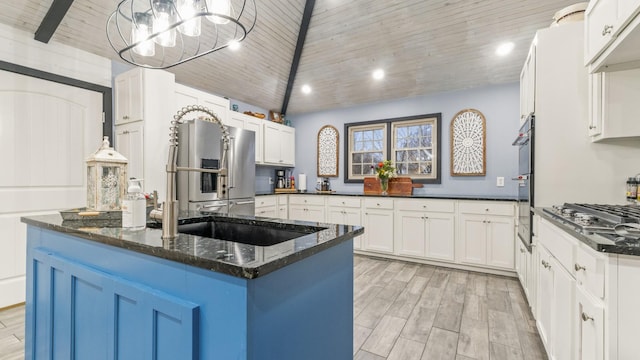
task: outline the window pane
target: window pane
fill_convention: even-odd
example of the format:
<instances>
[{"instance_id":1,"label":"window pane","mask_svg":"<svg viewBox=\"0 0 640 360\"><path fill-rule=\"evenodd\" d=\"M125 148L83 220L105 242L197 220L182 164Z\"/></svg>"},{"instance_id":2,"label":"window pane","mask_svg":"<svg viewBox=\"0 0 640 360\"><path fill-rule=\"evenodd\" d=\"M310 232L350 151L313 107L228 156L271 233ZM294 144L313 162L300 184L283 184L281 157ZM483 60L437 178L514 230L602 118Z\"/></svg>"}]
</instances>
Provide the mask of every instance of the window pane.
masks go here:
<instances>
[{"instance_id":1,"label":"window pane","mask_svg":"<svg viewBox=\"0 0 640 360\"><path fill-rule=\"evenodd\" d=\"M431 174L432 172L432 167L431 163L425 163L427 164L423 164L420 166L420 170L422 174Z\"/></svg>"},{"instance_id":2,"label":"window pane","mask_svg":"<svg viewBox=\"0 0 640 360\"><path fill-rule=\"evenodd\" d=\"M432 141L431 137L422 137L421 140L421 146L424 147L431 147L432 145Z\"/></svg>"},{"instance_id":3,"label":"window pane","mask_svg":"<svg viewBox=\"0 0 640 360\"><path fill-rule=\"evenodd\" d=\"M374 140L383 140L384 134L382 129L377 129L379 130L374 130Z\"/></svg>"},{"instance_id":4,"label":"window pane","mask_svg":"<svg viewBox=\"0 0 640 360\"><path fill-rule=\"evenodd\" d=\"M421 156L420 160L423 161L431 161L432 159L432 151L430 150L421 150L420 152Z\"/></svg>"},{"instance_id":5,"label":"window pane","mask_svg":"<svg viewBox=\"0 0 640 360\"><path fill-rule=\"evenodd\" d=\"M408 174L412 175L416 175L419 174L419 164L417 163L412 162L408 164Z\"/></svg>"},{"instance_id":6,"label":"window pane","mask_svg":"<svg viewBox=\"0 0 640 360\"><path fill-rule=\"evenodd\" d=\"M373 145L371 141L367 141L364 143L363 150L365 151L369 151L373 150Z\"/></svg>"},{"instance_id":7,"label":"window pane","mask_svg":"<svg viewBox=\"0 0 640 360\"><path fill-rule=\"evenodd\" d=\"M374 150L383 150L383 145L382 141L374 141Z\"/></svg>"},{"instance_id":8,"label":"window pane","mask_svg":"<svg viewBox=\"0 0 640 360\"><path fill-rule=\"evenodd\" d=\"M353 165L352 168L352 173L355 175L361 175L362 173L362 166L360 165Z\"/></svg>"},{"instance_id":9,"label":"window pane","mask_svg":"<svg viewBox=\"0 0 640 360\"><path fill-rule=\"evenodd\" d=\"M410 161L414 161L414 162L419 160L418 157L418 153L420 153L416 150L410 150L412 151L408 151L408 160Z\"/></svg>"},{"instance_id":10,"label":"window pane","mask_svg":"<svg viewBox=\"0 0 640 360\"><path fill-rule=\"evenodd\" d=\"M371 130L367 130L366 132L365 130L363 136L364 140L373 140L373 131Z\"/></svg>"},{"instance_id":11,"label":"window pane","mask_svg":"<svg viewBox=\"0 0 640 360\"><path fill-rule=\"evenodd\" d=\"M408 126L409 136L411 137L415 137L420 136L420 126L410 126L409 128Z\"/></svg>"},{"instance_id":12,"label":"window pane","mask_svg":"<svg viewBox=\"0 0 640 360\"><path fill-rule=\"evenodd\" d=\"M365 164L371 164L372 162L372 154L370 153L364 153L363 156L363 161L361 161Z\"/></svg>"},{"instance_id":13,"label":"window pane","mask_svg":"<svg viewBox=\"0 0 640 360\"><path fill-rule=\"evenodd\" d=\"M396 166L396 172L401 175L406 174L407 174L407 169L406 164L402 163L397 163Z\"/></svg>"},{"instance_id":14,"label":"window pane","mask_svg":"<svg viewBox=\"0 0 640 360\"><path fill-rule=\"evenodd\" d=\"M352 156L352 163L361 163L362 161L362 154L360 153L353 153Z\"/></svg>"},{"instance_id":15,"label":"window pane","mask_svg":"<svg viewBox=\"0 0 640 360\"><path fill-rule=\"evenodd\" d=\"M358 141L354 143L354 147L353 151L363 151L364 147L363 148L363 143L360 141Z\"/></svg>"},{"instance_id":16,"label":"window pane","mask_svg":"<svg viewBox=\"0 0 640 360\"><path fill-rule=\"evenodd\" d=\"M362 141L363 137L362 132L360 131L355 131L354 130L353 135L354 142L357 142Z\"/></svg>"},{"instance_id":17,"label":"window pane","mask_svg":"<svg viewBox=\"0 0 640 360\"><path fill-rule=\"evenodd\" d=\"M377 153L372 153L373 158L373 162L375 163L379 163L379 162L383 161L383 153L381 152L375 152Z\"/></svg>"}]
</instances>

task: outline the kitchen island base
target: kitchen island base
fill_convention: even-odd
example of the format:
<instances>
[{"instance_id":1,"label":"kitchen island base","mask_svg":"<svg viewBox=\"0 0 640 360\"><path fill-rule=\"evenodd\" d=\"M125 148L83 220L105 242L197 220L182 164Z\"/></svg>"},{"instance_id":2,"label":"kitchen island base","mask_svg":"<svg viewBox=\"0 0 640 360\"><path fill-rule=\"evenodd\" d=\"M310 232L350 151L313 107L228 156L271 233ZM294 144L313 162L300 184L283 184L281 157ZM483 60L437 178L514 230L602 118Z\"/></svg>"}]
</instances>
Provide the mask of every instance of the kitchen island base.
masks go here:
<instances>
[{"instance_id":1,"label":"kitchen island base","mask_svg":"<svg viewBox=\"0 0 640 360\"><path fill-rule=\"evenodd\" d=\"M319 359L353 359L353 243L350 239L260 277L249 279L229 275L101 243L35 226L28 225L27 245L26 359Z\"/></svg>"}]
</instances>

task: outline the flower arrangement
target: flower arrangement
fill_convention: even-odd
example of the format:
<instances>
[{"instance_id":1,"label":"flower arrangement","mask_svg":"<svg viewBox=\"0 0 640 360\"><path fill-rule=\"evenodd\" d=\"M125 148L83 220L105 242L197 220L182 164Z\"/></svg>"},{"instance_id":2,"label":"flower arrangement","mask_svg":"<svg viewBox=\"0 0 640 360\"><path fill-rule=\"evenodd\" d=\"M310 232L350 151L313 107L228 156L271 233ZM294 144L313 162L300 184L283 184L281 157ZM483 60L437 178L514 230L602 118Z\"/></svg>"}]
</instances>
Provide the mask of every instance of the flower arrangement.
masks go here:
<instances>
[{"instance_id":1,"label":"flower arrangement","mask_svg":"<svg viewBox=\"0 0 640 360\"><path fill-rule=\"evenodd\" d=\"M376 173L376 177L380 179L388 179L395 176L396 174L396 168L391 165L391 161L389 160L385 160L381 162L380 162L376 165L371 167L376 170L375 171Z\"/></svg>"}]
</instances>

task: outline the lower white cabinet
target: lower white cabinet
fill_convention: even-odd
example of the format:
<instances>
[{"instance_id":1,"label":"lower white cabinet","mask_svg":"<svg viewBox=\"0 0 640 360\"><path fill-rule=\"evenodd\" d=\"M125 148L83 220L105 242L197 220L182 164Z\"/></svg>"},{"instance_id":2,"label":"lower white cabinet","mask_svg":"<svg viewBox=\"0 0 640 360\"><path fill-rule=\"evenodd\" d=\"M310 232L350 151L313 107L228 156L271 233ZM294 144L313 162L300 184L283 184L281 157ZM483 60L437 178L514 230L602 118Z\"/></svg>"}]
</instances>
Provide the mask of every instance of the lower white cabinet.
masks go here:
<instances>
[{"instance_id":1,"label":"lower white cabinet","mask_svg":"<svg viewBox=\"0 0 640 360\"><path fill-rule=\"evenodd\" d=\"M504 269L515 270L515 219L515 208L513 204L492 202L461 202L459 206L459 231L457 256L459 262L475 265L481 265Z\"/></svg>"},{"instance_id":2,"label":"lower white cabinet","mask_svg":"<svg viewBox=\"0 0 640 360\"><path fill-rule=\"evenodd\" d=\"M518 277L527 299L530 299L531 297L529 290L529 279L531 275L530 264L532 255L524 244L518 239L516 239L516 259L515 266Z\"/></svg>"},{"instance_id":3,"label":"lower white cabinet","mask_svg":"<svg viewBox=\"0 0 640 360\"><path fill-rule=\"evenodd\" d=\"M287 219L289 218L288 211L288 195L276 195L277 201L277 218L283 219Z\"/></svg>"},{"instance_id":4,"label":"lower white cabinet","mask_svg":"<svg viewBox=\"0 0 640 360\"><path fill-rule=\"evenodd\" d=\"M326 221L329 223L352 225L362 225L362 220L361 202L360 198L356 197L328 196L326 203ZM354 238L353 242L354 244L354 249L361 249L361 237L359 236Z\"/></svg>"},{"instance_id":5,"label":"lower white cabinet","mask_svg":"<svg viewBox=\"0 0 640 360\"><path fill-rule=\"evenodd\" d=\"M443 212L431 210L432 201L424 200L397 200L394 226L395 232L395 242L397 243L396 254L402 256L407 256L428 259L454 261L455 257L454 249L455 243L455 205L453 201L443 201L432 207L443 210Z\"/></svg>"},{"instance_id":6,"label":"lower white cabinet","mask_svg":"<svg viewBox=\"0 0 640 360\"><path fill-rule=\"evenodd\" d=\"M289 219L292 220L319 222L325 222L325 201L322 196L312 195L298 195L289 197Z\"/></svg>"},{"instance_id":7,"label":"lower white cabinet","mask_svg":"<svg viewBox=\"0 0 640 360\"><path fill-rule=\"evenodd\" d=\"M604 360L604 307L601 301L594 298L583 288L578 286L576 291L577 329L577 349L576 358L582 360Z\"/></svg>"},{"instance_id":8,"label":"lower white cabinet","mask_svg":"<svg viewBox=\"0 0 640 360\"><path fill-rule=\"evenodd\" d=\"M364 198L363 215L362 219L365 230L362 242L362 249L368 251L390 254L394 254L394 213L393 200L388 198Z\"/></svg>"},{"instance_id":9,"label":"lower white cabinet","mask_svg":"<svg viewBox=\"0 0 640 360\"><path fill-rule=\"evenodd\" d=\"M269 195L267 196L260 196L256 198L255 205L255 216L264 217L275 218L279 218L279 215L277 207L277 195Z\"/></svg>"}]
</instances>

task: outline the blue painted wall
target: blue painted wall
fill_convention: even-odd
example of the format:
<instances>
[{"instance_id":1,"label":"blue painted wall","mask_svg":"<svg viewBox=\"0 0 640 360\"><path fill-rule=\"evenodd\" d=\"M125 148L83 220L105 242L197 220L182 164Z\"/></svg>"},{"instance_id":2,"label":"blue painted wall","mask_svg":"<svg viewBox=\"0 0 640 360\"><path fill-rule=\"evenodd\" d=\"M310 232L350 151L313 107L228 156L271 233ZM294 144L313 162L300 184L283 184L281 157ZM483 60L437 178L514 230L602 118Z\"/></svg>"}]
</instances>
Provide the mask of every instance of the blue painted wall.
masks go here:
<instances>
[{"instance_id":1,"label":"blue painted wall","mask_svg":"<svg viewBox=\"0 0 640 360\"><path fill-rule=\"evenodd\" d=\"M296 130L296 166L293 172L297 180L297 174L304 172L307 176L307 188L311 190L316 186L316 153L317 133L322 126L330 124L336 127L340 132L339 178L331 178L332 190L352 192L362 191L362 184L347 184L343 182L345 154L344 149L344 124L348 123L433 113L442 113L442 151L441 156L442 164L441 185L425 184L423 189L414 189L414 193L438 194L485 195L517 195L517 184L510 179L518 174L518 157L517 148L511 145L519 128L519 83L513 83L438 94L421 97L403 99L319 112L288 116ZM450 177L450 121L458 111L472 107L482 112L486 119L487 165L485 177ZM264 177L273 176L273 170L256 172L256 190L262 189L268 183ZM499 176L505 177L505 187L497 187L495 179Z\"/></svg>"}]
</instances>

